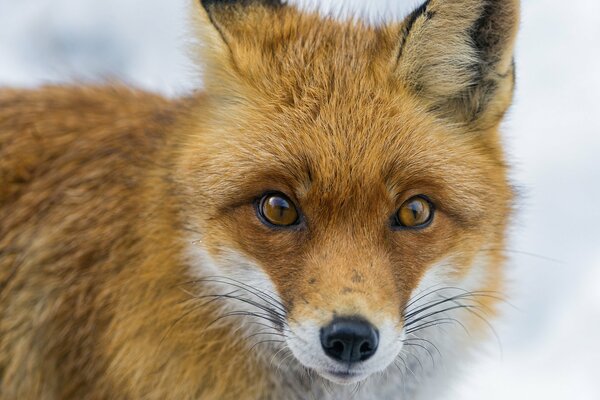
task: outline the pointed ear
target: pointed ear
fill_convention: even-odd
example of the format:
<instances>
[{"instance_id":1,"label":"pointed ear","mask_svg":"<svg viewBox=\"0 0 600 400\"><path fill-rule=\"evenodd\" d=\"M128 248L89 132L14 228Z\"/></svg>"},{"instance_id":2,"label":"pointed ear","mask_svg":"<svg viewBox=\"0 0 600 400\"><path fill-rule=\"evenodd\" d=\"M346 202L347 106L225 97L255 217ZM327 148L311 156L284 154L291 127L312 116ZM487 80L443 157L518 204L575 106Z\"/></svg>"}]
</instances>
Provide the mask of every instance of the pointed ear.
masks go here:
<instances>
[{"instance_id":1,"label":"pointed ear","mask_svg":"<svg viewBox=\"0 0 600 400\"><path fill-rule=\"evenodd\" d=\"M431 109L439 115L459 123L466 123L481 126L493 126L499 122L511 102L514 83L514 69L513 58L514 44L519 23L519 0L429 0L406 18L401 27L401 41L398 51L396 73L398 78L411 90L428 101Z\"/></svg>"},{"instance_id":2,"label":"pointed ear","mask_svg":"<svg viewBox=\"0 0 600 400\"><path fill-rule=\"evenodd\" d=\"M195 25L200 44L200 59L205 68L205 74L211 74L211 79L204 83L210 87L215 81L219 87L226 81L234 75L239 66L239 61L248 58L246 53L254 47L259 41L260 29L268 29L268 18L278 9L284 7L284 3L280 0L196 0L197 9L195 20Z\"/></svg>"},{"instance_id":3,"label":"pointed ear","mask_svg":"<svg viewBox=\"0 0 600 400\"><path fill-rule=\"evenodd\" d=\"M201 5L207 14L209 21L217 31L225 43L231 46L236 39L245 39L241 36L249 26L255 28L258 26L250 23L259 21L266 11L267 13L284 6L281 0L200 0ZM267 26L262 29L268 29Z\"/></svg>"}]
</instances>

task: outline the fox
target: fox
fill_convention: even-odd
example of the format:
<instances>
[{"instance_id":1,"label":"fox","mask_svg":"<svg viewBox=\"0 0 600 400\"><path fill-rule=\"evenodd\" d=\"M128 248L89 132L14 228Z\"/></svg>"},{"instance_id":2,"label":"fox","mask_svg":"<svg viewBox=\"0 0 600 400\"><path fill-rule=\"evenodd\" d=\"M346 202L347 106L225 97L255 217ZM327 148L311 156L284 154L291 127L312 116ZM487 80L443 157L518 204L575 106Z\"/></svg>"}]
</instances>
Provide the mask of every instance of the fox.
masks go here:
<instances>
[{"instance_id":1,"label":"fox","mask_svg":"<svg viewBox=\"0 0 600 400\"><path fill-rule=\"evenodd\" d=\"M274 399L355 399L408 400L441 398L490 334L488 322L499 316L506 289L506 245L515 197L501 134L501 124L512 102L515 83L514 51L519 22L519 0L428 0L401 21L374 25L355 19L338 19L276 0L202 0L190 6L204 88L175 99L116 83L45 86L31 89L0 88L0 399L7 399Z\"/></svg>"}]
</instances>

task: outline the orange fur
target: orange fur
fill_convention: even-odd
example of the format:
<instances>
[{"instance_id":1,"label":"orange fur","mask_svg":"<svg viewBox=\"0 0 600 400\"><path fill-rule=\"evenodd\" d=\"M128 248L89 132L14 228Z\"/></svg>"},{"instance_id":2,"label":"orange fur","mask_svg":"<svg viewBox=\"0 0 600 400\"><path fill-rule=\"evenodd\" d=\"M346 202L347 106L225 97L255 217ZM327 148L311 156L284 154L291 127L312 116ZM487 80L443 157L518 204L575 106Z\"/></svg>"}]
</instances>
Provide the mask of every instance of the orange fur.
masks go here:
<instances>
[{"instance_id":1,"label":"orange fur","mask_svg":"<svg viewBox=\"0 0 600 400\"><path fill-rule=\"evenodd\" d=\"M457 278L467 276L475 259L484 254L490 267L478 290L501 290L504 240L512 198L498 130L500 119L509 105L513 84L512 52L519 2L461 0L453 3L431 0L425 14L415 14L401 24L375 28L355 22L338 22L288 8L256 4L222 6L213 4L196 11L204 45L200 54L206 66L206 92L172 102L152 94L119 87L47 87L35 91L0 89L0 399L165 399L270 399L278 382L277 368L239 330L240 322L231 317L209 324L224 313L219 303L189 298L212 294L210 286L191 273L187 247L197 233L200 247L218 264L234 252L262 268L280 295L290 321L314 320L324 324L334 315L367 315L374 324L388 317L401 327L401 313L430 266L450 258L454 267L444 272ZM306 230L274 231L256 219L253 200L269 189L287 193L308 218ZM426 193L438 207L433 225L421 231L390 231L387 220L407 198ZM464 33L486 13L494 20L479 31L491 54L477 53ZM477 331L479 322L467 314L465 321ZM486 306L495 308L495 301L486 297Z\"/></svg>"}]
</instances>

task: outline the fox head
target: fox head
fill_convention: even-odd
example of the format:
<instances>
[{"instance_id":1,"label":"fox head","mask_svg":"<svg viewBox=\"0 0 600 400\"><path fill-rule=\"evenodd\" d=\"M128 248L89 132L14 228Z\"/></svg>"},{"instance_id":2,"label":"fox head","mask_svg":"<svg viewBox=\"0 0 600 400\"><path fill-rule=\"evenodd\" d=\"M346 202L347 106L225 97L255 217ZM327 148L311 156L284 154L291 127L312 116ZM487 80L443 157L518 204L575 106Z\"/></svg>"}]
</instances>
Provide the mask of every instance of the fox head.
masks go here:
<instances>
[{"instance_id":1,"label":"fox head","mask_svg":"<svg viewBox=\"0 0 600 400\"><path fill-rule=\"evenodd\" d=\"M206 1L199 3L197 12L206 95L184 124L186 134L176 170L184 201L186 223L197 236L190 238L191 274L214 283L221 296L231 299L229 307L246 323L250 315L273 332L278 342L291 351L299 364L334 382L344 384L360 381L389 367L432 311L426 307L446 303L428 295L449 286L470 293L499 290L505 231L513 199L497 127L511 102L514 83L513 49L518 23L519 0L429 0L399 23L374 28L355 21L343 22L300 11L278 1Z\"/></svg>"}]
</instances>

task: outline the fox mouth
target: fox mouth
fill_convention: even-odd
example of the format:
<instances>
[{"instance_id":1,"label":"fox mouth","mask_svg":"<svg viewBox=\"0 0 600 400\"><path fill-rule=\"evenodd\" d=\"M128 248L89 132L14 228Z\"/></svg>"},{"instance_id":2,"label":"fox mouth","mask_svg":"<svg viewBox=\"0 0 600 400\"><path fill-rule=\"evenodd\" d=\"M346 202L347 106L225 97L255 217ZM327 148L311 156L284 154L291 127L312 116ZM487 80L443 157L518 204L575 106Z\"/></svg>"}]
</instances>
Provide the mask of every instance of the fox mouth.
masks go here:
<instances>
[{"instance_id":1,"label":"fox mouth","mask_svg":"<svg viewBox=\"0 0 600 400\"><path fill-rule=\"evenodd\" d=\"M326 370L322 371L317 371L322 377L334 383L342 385L348 385L357 383L367 378L370 374L366 373L354 372L350 370L345 371L337 370Z\"/></svg>"}]
</instances>

